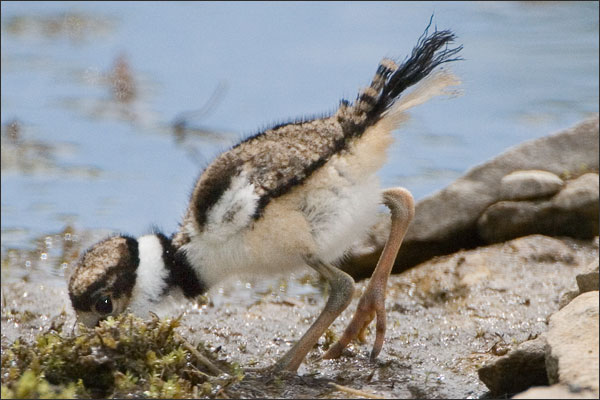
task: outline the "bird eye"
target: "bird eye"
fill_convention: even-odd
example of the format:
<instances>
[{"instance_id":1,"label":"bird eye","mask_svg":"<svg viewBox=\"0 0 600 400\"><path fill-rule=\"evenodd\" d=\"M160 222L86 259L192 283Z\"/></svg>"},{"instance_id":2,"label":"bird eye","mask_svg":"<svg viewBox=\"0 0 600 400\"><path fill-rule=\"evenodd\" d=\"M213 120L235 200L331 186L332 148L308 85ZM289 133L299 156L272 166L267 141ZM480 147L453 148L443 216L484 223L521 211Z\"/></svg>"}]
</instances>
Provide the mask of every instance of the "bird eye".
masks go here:
<instances>
[{"instance_id":1,"label":"bird eye","mask_svg":"<svg viewBox=\"0 0 600 400\"><path fill-rule=\"evenodd\" d=\"M96 302L95 307L96 311L101 314L106 315L104 314L109 314L113 311L113 307L112 302L110 296L106 295L107 296L103 296Z\"/></svg>"}]
</instances>

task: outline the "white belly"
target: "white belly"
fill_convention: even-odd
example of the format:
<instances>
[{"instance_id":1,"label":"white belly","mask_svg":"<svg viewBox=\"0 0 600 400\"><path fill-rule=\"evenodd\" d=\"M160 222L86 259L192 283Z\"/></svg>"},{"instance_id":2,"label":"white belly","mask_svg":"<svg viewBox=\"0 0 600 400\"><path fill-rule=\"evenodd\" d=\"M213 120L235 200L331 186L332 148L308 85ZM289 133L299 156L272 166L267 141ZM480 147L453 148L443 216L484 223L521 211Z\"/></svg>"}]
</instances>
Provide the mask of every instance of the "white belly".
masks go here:
<instances>
[{"instance_id":1,"label":"white belly","mask_svg":"<svg viewBox=\"0 0 600 400\"><path fill-rule=\"evenodd\" d=\"M209 287L233 275L269 275L286 272L305 265L303 257L312 254L324 261L333 263L340 259L354 242L364 236L375 222L381 198L378 178L373 175L366 179L354 180L340 174L333 164L325 168L315 177L288 194L274 200L266 207L263 217L254 223L236 225L234 221L250 221L252 207L240 207L237 203L230 206L248 214L231 219L231 224L213 224L202 233L194 236L184 248L192 265ZM240 203L240 196L231 196L236 202ZM255 197L245 197L247 202L255 201ZM223 203L214 209L227 208Z\"/></svg>"},{"instance_id":2,"label":"white belly","mask_svg":"<svg viewBox=\"0 0 600 400\"><path fill-rule=\"evenodd\" d=\"M354 242L364 236L376 221L377 214L381 199L379 181L374 175L370 180L363 181L358 184L339 185L328 189L315 190L308 195L306 201L306 213L317 248L317 254L322 261L334 262L340 259Z\"/></svg>"}]
</instances>

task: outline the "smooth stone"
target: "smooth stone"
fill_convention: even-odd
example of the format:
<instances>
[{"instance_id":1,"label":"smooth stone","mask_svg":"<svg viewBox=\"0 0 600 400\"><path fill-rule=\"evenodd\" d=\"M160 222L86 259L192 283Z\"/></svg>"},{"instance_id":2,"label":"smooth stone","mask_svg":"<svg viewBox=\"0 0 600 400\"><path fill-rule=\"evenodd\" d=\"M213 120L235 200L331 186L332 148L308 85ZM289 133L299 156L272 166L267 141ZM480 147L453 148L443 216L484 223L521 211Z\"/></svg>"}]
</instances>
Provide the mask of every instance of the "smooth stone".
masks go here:
<instances>
[{"instance_id":1,"label":"smooth stone","mask_svg":"<svg viewBox=\"0 0 600 400\"><path fill-rule=\"evenodd\" d=\"M533 234L543 234L553 236L569 236L583 239L587 239L598 235L599 203L598 174L592 173L586 173L578 178L568 181L562 190L552 198L543 200L500 201L490 206L482 213L477 222L477 230L480 237L487 243L501 242L522 236Z\"/></svg>"},{"instance_id":2,"label":"smooth stone","mask_svg":"<svg viewBox=\"0 0 600 400\"><path fill-rule=\"evenodd\" d=\"M554 206L565 210L582 212L591 215L598 212L599 186L599 175L596 173L587 173L575 179L568 181L563 190L554 197L552 201Z\"/></svg>"},{"instance_id":3,"label":"smooth stone","mask_svg":"<svg viewBox=\"0 0 600 400\"><path fill-rule=\"evenodd\" d=\"M586 272L577 275L576 279L580 294L593 290L598 291L600 288L600 286L599 259L594 262L590 263Z\"/></svg>"},{"instance_id":4,"label":"smooth stone","mask_svg":"<svg viewBox=\"0 0 600 400\"><path fill-rule=\"evenodd\" d=\"M551 384L558 383L572 385L591 390L598 396L600 371L599 366L599 291L591 291L582 294L575 298L570 303L550 317L548 331L546 335L547 343L546 367L548 375L548 379Z\"/></svg>"},{"instance_id":5,"label":"smooth stone","mask_svg":"<svg viewBox=\"0 0 600 400\"><path fill-rule=\"evenodd\" d=\"M598 397L593 392L576 387L572 387L564 385L556 384L558 385L533 387L512 397L512 399L594 399Z\"/></svg>"},{"instance_id":6,"label":"smooth stone","mask_svg":"<svg viewBox=\"0 0 600 400\"><path fill-rule=\"evenodd\" d=\"M547 385L548 381L545 363L545 351L546 341L544 335L538 336L538 338L521 343L517 348L506 355L498 358L492 363L483 367L478 370L478 375L492 393L497 395L502 394L519 392L535 385Z\"/></svg>"},{"instance_id":7,"label":"smooth stone","mask_svg":"<svg viewBox=\"0 0 600 400\"><path fill-rule=\"evenodd\" d=\"M503 177L500 183L500 200L525 200L550 196L555 194L563 187L564 183L562 179L555 174L547 171L539 170L530 170L526 171L515 171Z\"/></svg>"}]
</instances>

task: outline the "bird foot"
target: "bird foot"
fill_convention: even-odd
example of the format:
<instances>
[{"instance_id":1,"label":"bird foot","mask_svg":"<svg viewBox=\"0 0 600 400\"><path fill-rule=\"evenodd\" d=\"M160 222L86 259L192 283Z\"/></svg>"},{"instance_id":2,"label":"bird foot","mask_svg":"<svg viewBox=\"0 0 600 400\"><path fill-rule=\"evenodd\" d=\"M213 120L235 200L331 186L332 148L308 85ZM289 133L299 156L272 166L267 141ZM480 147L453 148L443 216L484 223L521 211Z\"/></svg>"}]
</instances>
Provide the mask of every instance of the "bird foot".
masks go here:
<instances>
[{"instance_id":1,"label":"bird foot","mask_svg":"<svg viewBox=\"0 0 600 400\"><path fill-rule=\"evenodd\" d=\"M376 336L370 358L374 361L381 350L385 336L386 326L385 297L385 282L383 285L375 282L369 285L366 292L362 295L354 315L340 339L330 347L323 357L325 359L331 359L340 357L344 349L352 340L357 339L362 343L366 342L366 335L368 326L372 320L376 318Z\"/></svg>"}]
</instances>

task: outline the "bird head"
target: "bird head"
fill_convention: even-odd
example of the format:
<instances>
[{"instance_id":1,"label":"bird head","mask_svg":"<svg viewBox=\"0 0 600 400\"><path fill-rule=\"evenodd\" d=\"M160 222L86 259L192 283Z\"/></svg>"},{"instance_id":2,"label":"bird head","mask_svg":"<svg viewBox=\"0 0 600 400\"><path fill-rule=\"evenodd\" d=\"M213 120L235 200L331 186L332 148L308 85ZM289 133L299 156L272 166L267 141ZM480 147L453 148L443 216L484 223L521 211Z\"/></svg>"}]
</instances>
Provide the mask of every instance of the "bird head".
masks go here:
<instances>
[{"instance_id":1,"label":"bird head","mask_svg":"<svg viewBox=\"0 0 600 400\"><path fill-rule=\"evenodd\" d=\"M137 276L137 270L140 263L138 240L125 236L114 236L97 243L85 252L77 264L69 280L69 296L77 315L77 319L88 326L94 326L107 317L125 312L130 303Z\"/></svg>"}]
</instances>

